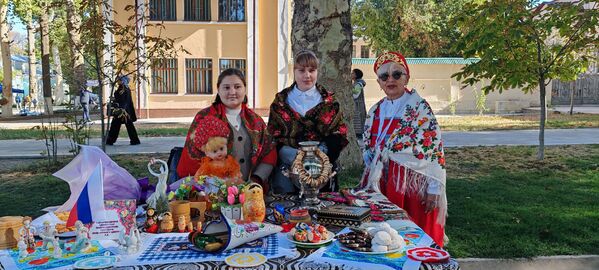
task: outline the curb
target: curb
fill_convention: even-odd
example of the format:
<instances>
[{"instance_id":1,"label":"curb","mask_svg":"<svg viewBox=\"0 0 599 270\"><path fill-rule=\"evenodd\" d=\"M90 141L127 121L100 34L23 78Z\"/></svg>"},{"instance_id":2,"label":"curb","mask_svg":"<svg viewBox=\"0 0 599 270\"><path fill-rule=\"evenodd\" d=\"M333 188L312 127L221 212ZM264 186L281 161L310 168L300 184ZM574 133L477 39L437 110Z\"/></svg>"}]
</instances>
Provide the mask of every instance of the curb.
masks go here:
<instances>
[{"instance_id":1,"label":"curb","mask_svg":"<svg viewBox=\"0 0 599 270\"><path fill-rule=\"evenodd\" d=\"M503 259L471 258L464 258L456 259L458 262L462 270L476 270L480 269L491 270L509 269L516 270L590 270L599 269L599 255L591 255L569 256L565 255L563 256L545 256L529 258Z\"/></svg>"},{"instance_id":2,"label":"curb","mask_svg":"<svg viewBox=\"0 0 599 270\"><path fill-rule=\"evenodd\" d=\"M121 155L141 155L164 154L169 154L170 150L168 151L163 151L165 152L157 151L150 151L128 152L116 152L118 153L111 152L107 153L108 156ZM17 156L9 155L0 155L0 160L21 159L45 159L48 157L45 155L38 154L36 155L21 155ZM57 157L73 157L75 156L71 153L57 153Z\"/></svg>"}]
</instances>

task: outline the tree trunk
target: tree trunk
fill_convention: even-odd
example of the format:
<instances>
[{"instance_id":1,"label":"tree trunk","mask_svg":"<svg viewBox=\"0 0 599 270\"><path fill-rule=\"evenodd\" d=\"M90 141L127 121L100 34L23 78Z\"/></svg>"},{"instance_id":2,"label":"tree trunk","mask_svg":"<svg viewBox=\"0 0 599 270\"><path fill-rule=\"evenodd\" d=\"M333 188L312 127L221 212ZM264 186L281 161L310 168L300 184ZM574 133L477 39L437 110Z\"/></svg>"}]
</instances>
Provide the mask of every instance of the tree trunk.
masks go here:
<instances>
[{"instance_id":1,"label":"tree trunk","mask_svg":"<svg viewBox=\"0 0 599 270\"><path fill-rule=\"evenodd\" d=\"M67 29L73 57L72 61L73 63L73 73L74 81L71 85L70 90L71 94L77 93L86 87L85 66L83 52L83 47L80 35L81 19L77 12L74 0L66 0L67 20Z\"/></svg>"},{"instance_id":2,"label":"tree trunk","mask_svg":"<svg viewBox=\"0 0 599 270\"><path fill-rule=\"evenodd\" d=\"M106 142L107 136L106 129L106 125L104 113L104 105L102 104L104 100L103 82L102 69L100 58L101 58L99 50L100 50L100 46L99 42L104 42L101 40L93 43L95 66L98 83L100 86L99 99L101 104L100 108L101 128L101 148L105 153L106 149ZM93 7L92 12L92 17L98 17L98 9ZM94 1L92 6L97 7L96 1ZM110 115L108 115L108 126L110 123ZM104 23L100 25L95 27L104 27ZM111 92L111 98L112 96L112 90ZM114 86L111 87L114 89Z\"/></svg>"},{"instance_id":3,"label":"tree trunk","mask_svg":"<svg viewBox=\"0 0 599 270\"><path fill-rule=\"evenodd\" d=\"M2 96L7 99L8 103L2 106L2 113L0 116L5 118L13 115L12 110L12 105L13 101L12 94L12 66L10 48L10 41L8 35L9 30L9 26L7 20L7 14L8 8L6 0L0 0L0 47L2 55L3 73L4 76L2 84L3 86L2 92Z\"/></svg>"},{"instance_id":4,"label":"tree trunk","mask_svg":"<svg viewBox=\"0 0 599 270\"><path fill-rule=\"evenodd\" d=\"M47 115L53 115L53 106L52 93L50 71L50 51L49 28L48 6L45 1L41 1L40 4L41 8L40 25L40 30L42 41L41 43L42 47L41 51L42 57L42 80L43 86L44 106L44 110Z\"/></svg>"},{"instance_id":5,"label":"tree trunk","mask_svg":"<svg viewBox=\"0 0 599 270\"><path fill-rule=\"evenodd\" d=\"M571 88L570 105L570 109L569 114L572 115L573 115L574 100L576 88L576 80L572 83L573 87Z\"/></svg>"},{"instance_id":6,"label":"tree trunk","mask_svg":"<svg viewBox=\"0 0 599 270\"><path fill-rule=\"evenodd\" d=\"M540 115L539 138L538 160L543 160L544 158L544 132L546 120L547 111L546 106L546 90L544 74L539 74L540 99L541 111Z\"/></svg>"},{"instance_id":7,"label":"tree trunk","mask_svg":"<svg viewBox=\"0 0 599 270\"><path fill-rule=\"evenodd\" d=\"M29 93L32 99L37 97L37 71L35 47L35 31L34 24L32 19L31 10L28 10L27 18L30 20L27 23L27 29L28 51L28 56L29 60L28 64L29 70Z\"/></svg>"},{"instance_id":8,"label":"tree trunk","mask_svg":"<svg viewBox=\"0 0 599 270\"><path fill-rule=\"evenodd\" d=\"M56 82L56 87L54 91L55 101L54 99L54 104L60 104L64 103L65 99L65 95L63 85L63 77L62 68L59 50L57 45L53 44L51 47L52 54L54 65L55 74Z\"/></svg>"},{"instance_id":9,"label":"tree trunk","mask_svg":"<svg viewBox=\"0 0 599 270\"><path fill-rule=\"evenodd\" d=\"M348 128L348 139L350 143L344 150L339 160L342 168L362 166L362 156L357 141L353 126L354 104L351 92L352 87L351 82L352 27L350 20L350 7L349 0L321 1L297 0L294 3L294 12L292 22L292 49L294 54L303 49L309 49L315 52L320 61L318 82L334 93L341 106L341 110L344 115L345 122Z\"/></svg>"}]
</instances>

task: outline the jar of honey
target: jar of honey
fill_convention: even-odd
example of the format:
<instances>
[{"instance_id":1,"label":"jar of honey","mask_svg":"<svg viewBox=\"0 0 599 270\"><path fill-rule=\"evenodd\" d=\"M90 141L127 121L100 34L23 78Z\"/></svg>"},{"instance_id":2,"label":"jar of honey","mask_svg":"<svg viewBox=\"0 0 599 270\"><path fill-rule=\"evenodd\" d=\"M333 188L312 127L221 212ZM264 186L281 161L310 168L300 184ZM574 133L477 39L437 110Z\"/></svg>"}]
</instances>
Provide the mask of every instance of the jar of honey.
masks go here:
<instances>
[{"instance_id":1,"label":"jar of honey","mask_svg":"<svg viewBox=\"0 0 599 270\"><path fill-rule=\"evenodd\" d=\"M296 209L290 211L289 220L289 222L294 223L304 223L311 224L312 219L311 218L308 209Z\"/></svg>"}]
</instances>

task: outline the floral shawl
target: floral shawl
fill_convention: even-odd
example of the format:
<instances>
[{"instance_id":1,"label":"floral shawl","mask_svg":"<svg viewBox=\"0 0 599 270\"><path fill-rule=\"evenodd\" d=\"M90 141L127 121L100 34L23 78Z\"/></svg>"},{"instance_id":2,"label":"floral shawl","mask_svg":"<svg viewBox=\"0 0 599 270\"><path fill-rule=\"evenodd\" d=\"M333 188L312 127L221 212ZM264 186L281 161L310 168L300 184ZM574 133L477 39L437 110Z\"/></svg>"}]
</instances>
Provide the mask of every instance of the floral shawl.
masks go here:
<instances>
[{"instance_id":1,"label":"floral shawl","mask_svg":"<svg viewBox=\"0 0 599 270\"><path fill-rule=\"evenodd\" d=\"M385 143L383 149L374 146L371 141L371 129L375 115L379 109L382 100L375 104L369 112L365 122L364 137L365 152L373 157L372 161L365 171L364 177L368 188L380 192L379 183L383 167L389 160L406 167L405 180L396 182L404 185L395 187L397 192L416 192L423 198L430 181L436 181L440 184L441 194L438 204L439 210L438 223L443 224L447 213L447 205L445 191L446 176L445 165L445 158L440 128L429 104L415 90L407 91L403 94L409 95L404 108L400 113L399 122Z\"/></svg>"},{"instance_id":2,"label":"floral shawl","mask_svg":"<svg viewBox=\"0 0 599 270\"><path fill-rule=\"evenodd\" d=\"M331 151L336 152L336 156L348 143L347 136L347 127L344 122L339 103L335 99L333 94L317 83L316 88L320 93L323 101L307 112L303 117L289 106L287 99L289 92L293 90L296 83L278 93L270 108L270 112L268 128L274 139L278 148L286 145L297 148L299 142L306 141L324 141L329 149L329 156L331 156ZM332 146L338 149L331 149Z\"/></svg>"},{"instance_id":3,"label":"floral shawl","mask_svg":"<svg viewBox=\"0 0 599 270\"><path fill-rule=\"evenodd\" d=\"M260 163L264 163L276 166L276 155L275 146L264 122L260 116L248 108L246 104L242 104L242 109L240 113L240 117L242 122L246 128L251 141L251 153L249 153L251 160L251 164L252 172ZM222 104L214 104L202 110L197 113L190 127L186 140L182 155L182 160L186 159L185 163L190 163L187 159L191 158L194 163L195 168L192 174L199 168L199 160L206 155L197 146L193 144L193 137L199 120L209 115L214 116L228 123L226 116L226 107ZM233 133L231 132L228 138L228 147L230 155L233 143ZM190 157L183 157L187 153ZM188 166L193 164L182 164Z\"/></svg>"}]
</instances>

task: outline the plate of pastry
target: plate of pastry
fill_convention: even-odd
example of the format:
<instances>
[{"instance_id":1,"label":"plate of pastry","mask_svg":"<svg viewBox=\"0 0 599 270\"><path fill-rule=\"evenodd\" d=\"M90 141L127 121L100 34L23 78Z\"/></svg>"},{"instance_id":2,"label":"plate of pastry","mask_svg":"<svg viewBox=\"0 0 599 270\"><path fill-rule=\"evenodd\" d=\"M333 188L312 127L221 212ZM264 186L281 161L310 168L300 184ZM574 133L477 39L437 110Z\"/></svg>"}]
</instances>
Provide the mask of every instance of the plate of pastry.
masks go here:
<instances>
[{"instance_id":1,"label":"plate of pastry","mask_svg":"<svg viewBox=\"0 0 599 270\"><path fill-rule=\"evenodd\" d=\"M324 226L316 224L312 225L305 223L298 223L287 235L287 239L298 247L307 248L318 248L327 245L333 241L335 237L335 234L327 230Z\"/></svg>"}]
</instances>

